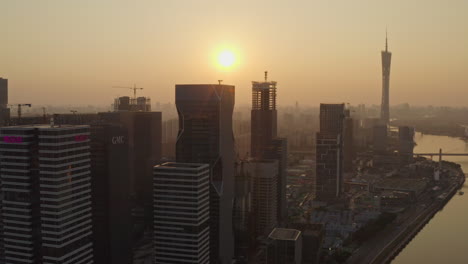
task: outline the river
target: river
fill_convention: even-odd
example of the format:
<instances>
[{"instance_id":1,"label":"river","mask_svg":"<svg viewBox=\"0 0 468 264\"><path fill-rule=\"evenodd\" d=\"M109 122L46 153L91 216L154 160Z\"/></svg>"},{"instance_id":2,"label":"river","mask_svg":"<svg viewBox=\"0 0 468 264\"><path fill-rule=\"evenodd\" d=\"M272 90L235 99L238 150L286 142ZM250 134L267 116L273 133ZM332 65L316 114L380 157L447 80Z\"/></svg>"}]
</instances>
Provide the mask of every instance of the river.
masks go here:
<instances>
[{"instance_id":1,"label":"river","mask_svg":"<svg viewBox=\"0 0 468 264\"><path fill-rule=\"evenodd\" d=\"M468 263L468 183L463 186L465 195L455 195L442 210L437 213L430 221L407 246L394 260L391 264L407 264L422 263L426 264L439 263L462 264ZM457 153L464 152L468 152L468 142L455 138L444 136L423 135L417 132L415 138L417 145L415 149L415 153L428 152L438 152L439 148L443 148L443 152L452 152ZM468 157L462 156L460 157L448 157L444 159L461 164L465 173L468 173ZM433 158L438 160L438 156Z\"/></svg>"}]
</instances>

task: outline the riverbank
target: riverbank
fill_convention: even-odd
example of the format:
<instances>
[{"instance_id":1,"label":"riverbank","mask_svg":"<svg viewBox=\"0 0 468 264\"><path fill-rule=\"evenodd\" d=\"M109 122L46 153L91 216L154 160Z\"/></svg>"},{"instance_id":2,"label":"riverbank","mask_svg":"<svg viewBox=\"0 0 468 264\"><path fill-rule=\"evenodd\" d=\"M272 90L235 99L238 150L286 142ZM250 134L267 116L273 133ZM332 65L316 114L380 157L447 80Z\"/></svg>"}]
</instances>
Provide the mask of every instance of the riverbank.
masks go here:
<instances>
[{"instance_id":1,"label":"riverbank","mask_svg":"<svg viewBox=\"0 0 468 264\"><path fill-rule=\"evenodd\" d=\"M459 168L458 175L459 179L458 183L451 186L448 192L443 199L437 201L432 205L427 207L427 209L422 212L410 223L393 239L388 243L370 263L373 264L390 263L412 240L429 222L453 197L463 185L466 177L461 168Z\"/></svg>"},{"instance_id":2,"label":"riverbank","mask_svg":"<svg viewBox=\"0 0 468 264\"><path fill-rule=\"evenodd\" d=\"M420 195L417 202L409 206L404 212L399 215L399 220L395 221L362 245L355 251L352 254L346 263L351 264L372 263L376 264L385 263L390 263L420 231L451 199L457 192L464 183L465 177L462 170L459 165L451 163L444 163L444 167L450 171L450 176L445 181L445 187L436 191L427 191Z\"/></svg>"}]
</instances>

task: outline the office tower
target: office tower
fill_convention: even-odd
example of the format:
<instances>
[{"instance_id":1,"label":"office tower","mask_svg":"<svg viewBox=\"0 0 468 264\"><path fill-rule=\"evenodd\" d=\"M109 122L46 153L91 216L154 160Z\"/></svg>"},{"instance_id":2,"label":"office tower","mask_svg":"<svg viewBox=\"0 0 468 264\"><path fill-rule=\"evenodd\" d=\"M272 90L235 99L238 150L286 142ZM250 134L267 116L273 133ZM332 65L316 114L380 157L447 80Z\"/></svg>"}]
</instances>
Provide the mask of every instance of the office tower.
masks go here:
<instances>
[{"instance_id":1,"label":"office tower","mask_svg":"<svg viewBox=\"0 0 468 264\"><path fill-rule=\"evenodd\" d=\"M334 200L340 197L342 191L343 181L343 130L345 114L345 109L344 104L320 104L320 131L316 135L316 199L320 201L332 202Z\"/></svg>"},{"instance_id":2,"label":"office tower","mask_svg":"<svg viewBox=\"0 0 468 264\"><path fill-rule=\"evenodd\" d=\"M8 107L8 80L6 79L0 78L0 126L4 126L8 125L10 118L10 110Z\"/></svg>"},{"instance_id":3,"label":"office tower","mask_svg":"<svg viewBox=\"0 0 468 264\"><path fill-rule=\"evenodd\" d=\"M381 52L382 64L382 92L381 115L381 120L383 124L388 124L388 123L390 119L389 98L390 70L392 53L388 51L388 45L387 36L386 38L386 42L385 49L386 50Z\"/></svg>"},{"instance_id":4,"label":"office tower","mask_svg":"<svg viewBox=\"0 0 468 264\"><path fill-rule=\"evenodd\" d=\"M277 206L278 224L284 223L288 216L287 207L286 189L287 183L287 162L288 144L288 140L285 138L274 138L271 142L267 152L265 153L264 157L267 159L273 159L278 161L278 168L277 191Z\"/></svg>"},{"instance_id":5,"label":"office tower","mask_svg":"<svg viewBox=\"0 0 468 264\"><path fill-rule=\"evenodd\" d=\"M343 121L346 115L345 110L345 104L320 104L320 133L338 134L342 134L344 125Z\"/></svg>"},{"instance_id":6,"label":"office tower","mask_svg":"<svg viewBox=\"0 0 468 264\"><path fill-rule=\"evenodd\" d=\"M232 227L232 217L234 193L234 146L232 124L232 118L235 96L235 86L215 84L216 85L176 85L176 105L179 116L179 134L176 146L176 161L184 163L205 163L210 164L211 173L210 180L210 263L231 263L234 249Z\"/></svg>"},{"instance_id":7,"label":"office tower","mask_svg":"<svg viewBox=\"0 0 468 264\"><path fill-rule=\"evenodd\" d=\"M154 167L154 263L195 263L206 264L210 263L210 196L209 191L210 179L210 168L208 164L183 163L168 162Z\"/></svg>"},{"instance_id":8,"label":"office tower","mask_svg":"<svg viewBox=\"0 0 468 264\"><path fill-rule=\"evenodd\" d=\"M277 137L277 121L276 98L276 82L272 81L267 81L267 72L265 72L265 82L252 82L252 99L251 122L251 157L256 158L262 158L272 140Z\"/></svg>"},{"instance_id":9,"label":"office tower","mask_svg":"<svg viewBox=\"0 0 468 264\"><path fill-rule=\"evenodd\" d=\"M267 249L267 259L266 264L302 264L302 235L301 231L293 229L275 228L268 237L269 243Z\"/></svg>"},{"instance_id":10,"label":"office tower","mask_svg":"<svg viewBox=\"0 0 468 264\"><path fill-rule=\"evenodd\" d=\"M2 223L3 229L2 238L4 249L4 258L6 263L92 263L93 254L92 241L91 196L89 126L66 126L56 127L45 125L39 126L16 126L0 128L1 137L0 146L1 165L0 172L1 181L4 198L2 202Z\"/></svg>"},{"instance_id":11,"label":"office tower","mask_svg":"<svg viewBox=\"0 0 468 264\"><path fill-rule=\"evenodd\" d=\"M130 161L130 191L132 196L135 196L138 202L143 204L150 212L152 203L152 167L160 162L162 150L162 116L161 112L141 112L123 111L121 112L99 113L101 119L107 122L122 124L127 130Z\"/></svg>"},{"instance_id":12,"label":"office tower","mask_svg":"<svg viewBox=\"0 0 468 264\"><path fill-rule=\"evenodd\" d=\"M129 162L127 130L121 125L101 123L95 123L90 126L91 152L92 194L94 263L128 264L132 262L132 242L131 231L132 226L130 209L129 168Z\"/></svg>"},{"instance_id":13,"label":"office tower","mask_svg":"<svg viewBox=\"0 0 468 264\"><path fill-rule=\"evenodd\" d=\"M268 236L272 229L277 226L277 214L278 210L277 203L277 194L278 190L277 186L278 172L278 160L252 160L244 164L244 168L251 178L253 183L252 200L252 206L253 216L255 220L255 237L262 236Z\"/></svg>"}]
</instances>

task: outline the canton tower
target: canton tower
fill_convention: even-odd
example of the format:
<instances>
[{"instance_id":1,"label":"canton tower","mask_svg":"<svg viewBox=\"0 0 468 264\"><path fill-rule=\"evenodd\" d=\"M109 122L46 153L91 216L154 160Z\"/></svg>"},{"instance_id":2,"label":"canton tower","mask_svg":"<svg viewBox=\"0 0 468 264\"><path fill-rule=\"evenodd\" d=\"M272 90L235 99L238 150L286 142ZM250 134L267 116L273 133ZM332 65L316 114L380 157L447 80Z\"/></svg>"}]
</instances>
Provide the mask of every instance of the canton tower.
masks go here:
<instances>
[{"instance_id":1,"label":"canton tower","mask_svg":"<svg viewBox=\"0 0 468 264\"><path fill-rule=\"evenodd\" d=\"M386 40L385 51L381 51L382 63L382 91L381 114L381 120L384 124L388 124L390 118L389 101L389 89L390 75L391 59L392 53L388 51L388 46L387 33L386 36Z\"/></svg>"}]
</instances>

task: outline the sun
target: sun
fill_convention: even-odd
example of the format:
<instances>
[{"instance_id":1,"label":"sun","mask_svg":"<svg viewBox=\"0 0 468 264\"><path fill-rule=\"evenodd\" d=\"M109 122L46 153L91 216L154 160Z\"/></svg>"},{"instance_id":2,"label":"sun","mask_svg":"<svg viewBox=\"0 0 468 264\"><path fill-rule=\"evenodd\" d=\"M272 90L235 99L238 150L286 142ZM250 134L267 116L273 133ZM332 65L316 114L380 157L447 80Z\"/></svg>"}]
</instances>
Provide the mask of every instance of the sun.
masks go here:
<instances>
[{"instance_id":1,"label":"sun","mask_svg":"<svg viewBox=\"0 0 468 264\"><path fill-rule=\"evenodd\" d=\"M228 68L226 67L231 67L235 62L235 56L233 52L232 51L224 50L226 51L222 51L218 56L218 63L223 67Z\"/></svg>"}]
</instances>

